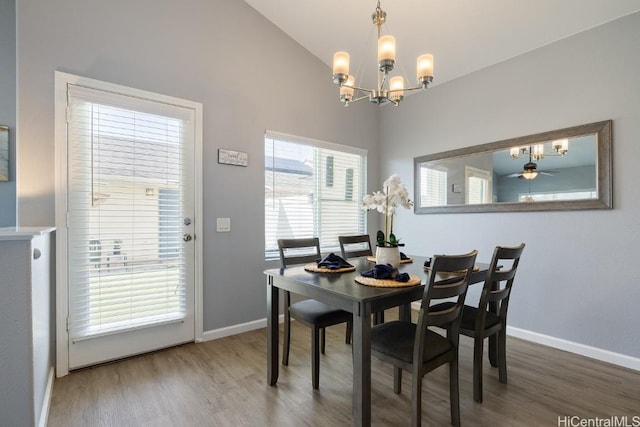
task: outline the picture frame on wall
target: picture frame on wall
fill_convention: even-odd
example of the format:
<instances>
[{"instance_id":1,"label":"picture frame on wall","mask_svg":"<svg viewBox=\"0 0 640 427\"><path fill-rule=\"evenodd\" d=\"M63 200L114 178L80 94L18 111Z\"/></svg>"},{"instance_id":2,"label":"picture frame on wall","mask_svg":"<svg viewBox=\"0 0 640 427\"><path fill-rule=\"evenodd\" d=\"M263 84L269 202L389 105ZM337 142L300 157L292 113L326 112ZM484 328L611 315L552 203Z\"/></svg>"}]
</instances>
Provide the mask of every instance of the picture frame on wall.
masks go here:
<instances>
[{"instance_id":1,"label":"picture frame on wall","mask_svg":"<svg viewBox=\"0 0 640 427\"><path fill-rule=\"evenodd\" d=\"M218 163L236 166L248 167L248 155L246 152L242 152L233 150L224 149L220 148L218 151Z\"/></svg>"},{"instance_id":2,"label":"picture frame on wall","mask_svg":"<svg viewBox=\"0 0 640 427\"><path fill-rule=\"evenodd\" d=\"M0 181L9 181L9 128L6 126L0 126Z\"/></svg>"}]
</instances>

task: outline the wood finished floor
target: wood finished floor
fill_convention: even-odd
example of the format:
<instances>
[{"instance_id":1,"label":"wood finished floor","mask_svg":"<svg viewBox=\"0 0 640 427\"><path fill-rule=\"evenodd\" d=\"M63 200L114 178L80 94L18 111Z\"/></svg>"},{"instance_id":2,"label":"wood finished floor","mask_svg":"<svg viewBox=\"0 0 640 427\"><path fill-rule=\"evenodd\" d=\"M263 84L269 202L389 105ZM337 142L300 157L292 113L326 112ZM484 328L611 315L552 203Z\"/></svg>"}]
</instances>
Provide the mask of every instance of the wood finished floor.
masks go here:
<instances>
[{"instance_id":1,"label":"wood finished floor","mask_svg":"<svg viewBox=\"0 0 640 427\"><path fill-rule=\"evenodd\" d=\"M344 326L328 328L326 354L321 357L320 390L313 391L311 385L309 328L292 322L292 346L289 367L281 367L277 388L266 384L266 330L262 329L218 340L197 344L189 344L78 371L54 381L48 427L91 426L276 426L281 427L320 426L334 427L351 425L352 360L350 346L344 343ZM463 426L559 426L558 417L577 416L583 419L627 416L631 424L635 415L640 422L640 373L510 337L507 343L509 385L499 383L496 369L490 367L485 353L484 386L484 403L478 404L472 399L472 339L461 336L460 375L461 419ZM391 366L372 358L372 426L410 426L410 374L404 374L402 395L394 395ZM450 426L447 367L442 367L425 377L423 392L423 425Z\"/></svg>"}]
</instances>

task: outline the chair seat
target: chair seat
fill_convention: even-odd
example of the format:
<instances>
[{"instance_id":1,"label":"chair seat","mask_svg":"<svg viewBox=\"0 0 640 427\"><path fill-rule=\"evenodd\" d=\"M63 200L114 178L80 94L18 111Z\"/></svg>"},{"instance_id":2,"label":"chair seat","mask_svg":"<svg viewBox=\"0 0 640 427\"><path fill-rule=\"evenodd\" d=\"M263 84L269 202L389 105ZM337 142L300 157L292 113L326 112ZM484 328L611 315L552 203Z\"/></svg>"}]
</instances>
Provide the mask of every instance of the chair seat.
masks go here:
<instances>
[{"instance_id":1,"label":"chair seat","mask_svg":"<svg viewBox=\"0 0 640 427\"><path fill-rule=\"evenodd\" d=\"M410 322L398 321L393 321L373 326L371 333L371 340L372 350L386 356L401 360L407 363L412 363L413 359L413 353L414 339L416 331L416 325ZM423 361L431 360L451 350L451 345L446 338L428 329L426 340L427 344L424 350Z\"/></svg>"},{"instance_id":2,"label":"chair seat","mask_svg":"<svg viewBox=\"0 0 640 427\"><path fill-rule=\"evenodd\" d=\"M478 310L476 307L464 305L463 313L461 325L461 329L474 330L478 312ZM500 319L494 312L487 311L485 319L485 329L488 329L500 323Z\"/></svg>"},{"instance_id":3,"label":"chair seat","mask_svg":"<svg viewBox=\"0 0 640 427\"><path fill-rule=\"evenodd\" d=\"M463 312L461 324L461 330L467 330L474 331L478 312L478 308L476 307L465 305L463 309ZM488 329L500 323L500 318L494 313L487 311L486 316L485 325L485 329ZM454 305L452 302L446 302L433 306L438 309L438 310L448 308Z\"/></svg>"},{"instance_id":4,"label":"chair seat","mask_svg":"<svg viewBox=\"0 0 640 427\"><path fill-rule=\"evenodd\" d=\"M352 314L319 301L311 299L309 299L291 304L289 309L291 316L302 322L309 324L316 324L321 328L326 326L330 326L352 320Z\"/></svg>"}]
</instances>

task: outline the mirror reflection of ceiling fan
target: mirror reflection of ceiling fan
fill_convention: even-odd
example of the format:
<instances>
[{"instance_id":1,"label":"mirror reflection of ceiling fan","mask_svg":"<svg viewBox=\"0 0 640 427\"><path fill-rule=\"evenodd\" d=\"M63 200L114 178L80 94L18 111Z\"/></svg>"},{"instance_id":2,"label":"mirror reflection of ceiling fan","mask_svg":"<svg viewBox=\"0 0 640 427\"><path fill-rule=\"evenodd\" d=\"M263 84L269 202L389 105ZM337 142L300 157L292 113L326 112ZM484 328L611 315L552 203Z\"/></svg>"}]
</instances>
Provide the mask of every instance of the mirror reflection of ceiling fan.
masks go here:
<instances>
[{"instance_id":1,"label":"mirror reflection of ceiling fan","mask_svg":"<svg viewBox=\"0 0 640 427\"><path fill-rule=\"evenodd\" d=\"M512 158L517 159L520 150L524 154L528 154L529 158L529 162L525 163L523 167L523 171L509 175L507 177L517 177L522 179L533 180L539 175L545 175L552 176L559 171L547 170L545 171L537 169L537 165L532 159L541 160L545 156L544 151L544 147L541 143L534 146L515 148L511 149L510 153ZM556 155L564 156L568 150L568 139L563 139L561 140L553 141L552 144L553 150L557 153Z\"/></svg>"},{"instance_id":2,"label":"mirror reflection of ceiling fan","mask_svg":"<svg viewBox=\"0 0 640 427\"><path fill-rule=\"evenodd\" d=\"M509 175L507 177L517 177L523 179L531 180L536 178L539 174L544 175L552 176L559 171L549 170L537 170L537 164L531 160L531 155L528 163L524 164L523 171Z\"/></svg>"}]
</instances>

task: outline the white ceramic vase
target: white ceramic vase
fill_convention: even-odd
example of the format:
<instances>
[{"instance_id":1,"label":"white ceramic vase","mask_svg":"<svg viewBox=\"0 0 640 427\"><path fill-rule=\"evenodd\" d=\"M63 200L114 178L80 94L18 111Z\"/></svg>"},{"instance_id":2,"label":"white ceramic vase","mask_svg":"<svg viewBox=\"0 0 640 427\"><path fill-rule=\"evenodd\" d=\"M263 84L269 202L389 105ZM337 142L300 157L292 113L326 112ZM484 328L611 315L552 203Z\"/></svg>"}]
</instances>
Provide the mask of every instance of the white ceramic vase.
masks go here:
<instances>
[{"instance_id":1,"label":"white ceramic vase","mask_svg":"<svg viewBox=\"0 0 640 427\"><path fill-rule=\"evenodd\" d=\"M376 264L390 264L394 268L398 268L400 264L400 247L376 247Z\"/></svg>"}]
</instances>

